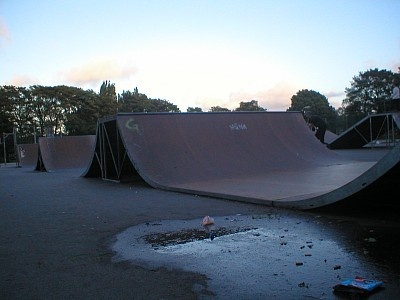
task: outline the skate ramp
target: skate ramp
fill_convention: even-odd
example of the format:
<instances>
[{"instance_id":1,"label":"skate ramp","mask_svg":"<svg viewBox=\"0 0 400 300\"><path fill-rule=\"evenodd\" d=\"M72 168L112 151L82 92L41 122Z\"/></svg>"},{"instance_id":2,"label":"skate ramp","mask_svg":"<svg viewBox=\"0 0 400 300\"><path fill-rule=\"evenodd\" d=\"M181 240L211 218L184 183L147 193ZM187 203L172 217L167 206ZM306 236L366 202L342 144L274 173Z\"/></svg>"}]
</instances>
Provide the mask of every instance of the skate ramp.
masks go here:
<instances>
[{"instance_id":1,"label":"skate ramp","mask_svg":"<svg viewBox=\"0 0 400 300\"><path fill-rule=\"evenodd\" d=\"M325 143L329 144L330 143L337 138L337 134L334 133L328 130L327 130L325 134Z\"/></svg>"},{"instance_id":2,"label":"skate ramp","mask_svg":"<svg viewBox=\"0 0 400 300\"><path fill-rule=\"evenodd\" d=\"M391 112L391 113L372 114L365 117L332 140L328 141L328 145L330 149L355 149L367 146L372 147L382 143L386 145L395 145L395 138L394 134L395 130L400 128L400 113Z\"/></svg>"},{"instance_id":3,"label":"skate ramp","mask_svg":"<svg viewBox=\"0 0 400 300\"><path fill-rule=\"evenodd\" d=\"M368 160L341 155L319 142L306 124L301 112L236 112L232 113L199 113L119 114L114 118L99 123L95 153L91 164L83 176L123 181L130 168L152 187L169 190L273 206L304 210L324 206L344 199L367 187L399 162L399 148L397 147L384 154L379 154ZM105 144L114 145L108 149L103 148Z\"/></svg>"},{"instance_id":4,"label":"skate ramp","mask_svg":"<svg viewBox=\"0 0 400 300\"><path fill-rule=\"evenodd\" d=\"M26 167L35 166L37 162L38 158L38 144L18 144L17 147L17 153L19 164L19 166L24 167Z\"/></svg>"},{"instance_id":5,"label":"skate ramp","mask_svg":"<svg viewBox=\"0 0 400 300\"><path fill-rule=\"evenodd\" d=\"M73 136L51 137L40 137L38 141L39 146L38 151L38 156L35 170L40 171L54 171L58 169L85 169L89 164L93 154L96 137L95 135L84 135L82 136Z\"/></svg>"}]
</instances>

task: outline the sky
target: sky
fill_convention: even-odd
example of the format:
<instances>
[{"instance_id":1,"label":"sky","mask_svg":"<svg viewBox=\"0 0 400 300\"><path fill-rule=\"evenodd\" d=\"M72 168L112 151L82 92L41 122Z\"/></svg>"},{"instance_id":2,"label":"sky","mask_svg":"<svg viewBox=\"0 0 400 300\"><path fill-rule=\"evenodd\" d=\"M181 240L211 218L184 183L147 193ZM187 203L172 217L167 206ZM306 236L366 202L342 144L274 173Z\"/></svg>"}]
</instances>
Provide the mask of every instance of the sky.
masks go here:
<instances>
[{"instance_id":1,"label":"sky","mask_svg":"<svg viewBox=\"0 0 400 300\"><path fill-rule=\"evenodd\" d=\"M389 70L397 73L400 66L400 0L169 0L115 0L111 1L79 0L0 0L0 86L7 85L26 87L33 85L53 86L66 85L99 92L101 84L106 80L115 85L117 93L137 89L149 98L166 100L177 105L183 113L190 107L199 107L206 111L215 106L234 109L240 106L240 102L258 101L258 105L270 111L284 111L291 106L291 97L301 90L313 90L325 96L332 107L339 108L354 77L370 69Z\"/></svg>"}]
</instances>

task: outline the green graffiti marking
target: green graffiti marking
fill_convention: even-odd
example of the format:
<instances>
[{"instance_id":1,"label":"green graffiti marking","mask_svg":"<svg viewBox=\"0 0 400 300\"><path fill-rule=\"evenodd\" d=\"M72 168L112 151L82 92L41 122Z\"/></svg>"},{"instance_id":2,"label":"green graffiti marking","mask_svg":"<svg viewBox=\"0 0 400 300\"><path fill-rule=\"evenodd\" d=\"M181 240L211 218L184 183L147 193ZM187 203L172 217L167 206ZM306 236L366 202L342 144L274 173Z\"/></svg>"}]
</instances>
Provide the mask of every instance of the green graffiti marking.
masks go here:
<instances>
[{"instance_id":1,"label":"green graffiti marking","mask_svg":"<svg viewBox=\"0 0 400 300\"><path fill-rule=\"evenodd\" d=\"M136 123L135 122L134 118L130 118L126 123L126 125L125 125L127 129L134 131L137 133L139 133L140 129L139 131L139 125Z\"/></svg>"}]
</instances>

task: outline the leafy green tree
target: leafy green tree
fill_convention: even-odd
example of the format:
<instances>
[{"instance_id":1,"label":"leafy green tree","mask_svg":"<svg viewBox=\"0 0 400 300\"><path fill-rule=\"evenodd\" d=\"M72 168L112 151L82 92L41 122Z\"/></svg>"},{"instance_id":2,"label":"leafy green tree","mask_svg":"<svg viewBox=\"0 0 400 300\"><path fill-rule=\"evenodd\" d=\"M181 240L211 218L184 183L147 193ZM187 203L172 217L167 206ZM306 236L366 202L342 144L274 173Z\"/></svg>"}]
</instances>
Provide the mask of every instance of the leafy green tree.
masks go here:
<instances>
[{"instance_id":1,"label":"leafy green tree","mask_svg":"<svg viewBox=\"0 0 400 300\"><path fill-rule=\"evenodd\" d=\"M166 100L158 99L150 99L144 94L140 94L136 86L133 92L125 91L120 95L118 97L119 108L119 112L180 112L178 107Z\"/></svg>"},{"instance_id":2,"label":"leafy green tree","mask_svg":"<svg viewBox=\"0 0 400 300\"><path fill-rule=\"evenodd\" d=\"M199 107L188 107L187 110L187 112L202 112L202 109Z\"/></svg>"},{"instance_id":3,"label":"leafy green tree","mask_svg":"<svg viewBox=\"0 0 400 300\"><path fill-rule=\"evenodd\" d=\"M66 86L60 86L48 87L38 85L30 87L30 96L32 100L32 123L40 137L49 134L61 134L72 135L95 134L97 119L106 113L103 104L100 100L99 95L90 90L86 92L79 88Z\"/></svg>"},{"instance_id":4,"label":"leafy green tree","mask_svg":"<svg viewBox=\"0 0 400 300\"><path fill-rule=\"evenodd\" d=\"M111 84L110 81L104 81L101 86L100 89L98 103L98 113L99 117L103 117L109 115L115 115L118 111L118 105L116 92L115 87L115 83Z\"/></svg>"},{"instance_id":5,"label":"leafy green tree","mask_svg":"<svg viewBox=\"0 0 400 300\"><path fill-rule=\"evenodd\" d=\"M394 78L394 75L391 71L374 69L371 69L365 72L360 72L358 76L354 76L350 88L345 88L346 96L342 103L342 105L346 113L357 114L361 116L365 116L371 113L379 113L387 110L386 103L390 97L392 90L391 82Z\"/></svg>"},{"instance_id":6,"label":"leafy green tree","mask_svg":"<svg viewBox=\"0 0 400 300\"><path fill-rule=\"evenodd\" d=\"M33 141L32 137L36 129L36 124L35 124L31 93L29 89L22 87L8 86L9 92L15 96L8 95L8 99L12 108L11 113L12 117L10 119L13 123L13 125L17 130L18 141L21 143L28 143Z\"/></svg>"},{"instance_id":7,"label":"leafy green tree","mask_svg":"<svg viewBox=\"0 0 400 300\"><path fill-rule=\"evenodd\" d=\"M40 85L35 85L30 87L31 94L32 98L32 104L34 115L34 121L38 129L38 133L43 136L46 135L46 131L48 127L52 127L53 124L50 123L50 119L49 114L52 109L51 104L47 99L49 98L48 92L48 88Z\"/></svg>"},{"instance_id":8,"label":"leafy green tree","mask_svg":"<svg viewBox=\"0 0 400 300\"><path fill-rule=\"evenodd\" d=\"M209 111L210 112L229 112L231 111L227 108L225 108L218 106L214 106L210 108Z\"/></svg>"},{"instance_id":9,"label":"leafy green tree","mask_svg":"<svg viewBox=\"0 0 400 300\"><path fill-rule=\"evenodd\" d=\"M17 126L26 120L25 89L12 86L4 86L0 88L0 145L1 143L0 152L0 162L4 162L4 157L8 161L13 161L16 159L15 152L16 147L14 138L14 134L18 134L17 130Z\"/></svg>"},{"instance_id":10,"label":"leafy green tree","mask_svg":"<svg viewBox=\"0 0 400 300\"><path fill-rule=\"evenodd\" d=\"M66 120L64 124L65 128L65 132L69 135L87 135L96 133L97 122L99 117L101 117L98 107L99 100L98 102L99 95L92 90L87 90L85 91L81 89L71 87L69 97L69 102L65 112L66 112L67 116Z\"/></svg>"},{"instance_id":11,"label":"leafy green tree","mask_svg":"<svg viewBox=\"0 0 400 300\"><path fill-rule=\"evenodd\" d=\"M359 72L358 76L354 76L351 82L351 87L345 89L346 97L342 102L341 108L338 111L338 127L340 131L343 131L357 122L369 114L374 113L380 113L388 111L390 106L390 98L392 90L392 80L399 74L395 74L387 70L381 70L374 68L376 69L370 69L364 72Z\"/></svg>"},{"instance_id":12,"label":"leafy green tree","mask_svg":"<svg viewBox=\"0 0 400 300\"><path fill-rule=\"evenodd\" d=\"M147 112L180 112L179 108L175 105L166 100L160 99L150 99L148 103L150 103L149 104Z\"/></svg>"},{"instance_id":13,"label":"leafy green tree","mask_svg":"<svg viewBox=\"0 0 400 300\"><path fill-rule=\"evenodd\" d=\"M65 123L67 122L69 115L75 111L77 108L72 106L71 101L76 92L75 91L76 88L63 85L60 86L46 87L46 100L50 106L47 117L49 121L49 126L53 128L52 134L63 134L67 133L65 127Z\"/></svg>"},{"instance_id":14,"label":"leafy green tree","mask_svg":"<svg viewBox=\"0 0 400 300\"><path fill-rule=\"evenodd\" d=\"M62 85L60 86L48 87L37 85L30 87L31 94L33 101L34 120L38 126L41 135L54 134L67 134L65 127L69 115L75 111L77 107L73 107L71 103L71 99L75 93L75 88Z\"/></svg>"},{"instance_id":15,"label":"leafy green tree","mask_svg":"<svg viewBox=\"0 0 400 300\"><path fill-rule=\"evenodd\" d=\"M14 121L13 114L13 110L12 101L10 101L10 98L14 98L18 97L18 91L12 86L4 86L0 87L0 135L4 132L8 133L12 131L14 125L13 122ZM2 136L0 136L1 140Z\"/></svg>"},{"instance_id":16,"label":"leafy green tree","mask_svg":"<svg viewBox=\"0 0 400 300\"><path fill-rule=\"evenodd\" d=\"M121 95L118 95L118 101L119 105L118 108L119 112L145 112L149 109L148 98L145 94L140 94L137 87L135 87L133 92L129 91L123 91Z\"/></svg>"},{"instance_id":17,"label":"leafy green tree","mask_svg":"<svg viewBox=\"0 0 400 300\"><path fill-rule=\"evenodd\" d=\"M239 107L234 110L236 111L265 111L267 110L263 108L258 105L258 101L254 100L252 100L248 102L240 102L240 106Z\"/></svg>"},{"instance_id":18,"label":"leafy green tree","mask_svg":"<svg viewBox=\"0 0 400 300\"><path fill-rule=\"evenodd\" d=\"M311 113L319 116L324 119L327 124L327 129L333 132L336 132L336 117L337 115L335 109L329 103L327 98L323 95L317 92L312 90L305 89L297 92L295 96L294 94L291 99L291 105L288 109L288 111L303 111L307 107L311 112Z\"/></svg>"}]
</instances>

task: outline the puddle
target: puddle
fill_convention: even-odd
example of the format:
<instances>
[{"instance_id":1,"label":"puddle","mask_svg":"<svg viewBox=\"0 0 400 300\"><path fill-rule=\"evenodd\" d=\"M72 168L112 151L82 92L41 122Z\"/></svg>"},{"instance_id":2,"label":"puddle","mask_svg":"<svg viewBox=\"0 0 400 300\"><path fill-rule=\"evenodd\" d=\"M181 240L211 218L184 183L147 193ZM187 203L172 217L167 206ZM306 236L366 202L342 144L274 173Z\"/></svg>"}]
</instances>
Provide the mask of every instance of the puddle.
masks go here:
<instances>
[{"instance_id":1,"label":"puddle","mask_svg":"<svg viewBox=\"0 0 400 300\"><path fill-rule=\"evenodd\" d=\"M239 299L294 298L299 299L312 297L318 299L333 299L332 289L334 285L347 278L358 276L380 279L385 276L378 267L369 261L363 252L342 243L343 233L333 231L321 223L300 217L282 218L276 214L258 216L234 216L214 217L215 225L211 228L204 228L201 224L201 219L191 220L171 220L142 224L128 229L118 235L113 247L115 252L114 261L128 261L147 268L165 267L171 269L178 269L205 274L209 278L208 289L217 295L218 299ZM209 238L211 232L214 238Z\"/></svg>"}]
</instances>

